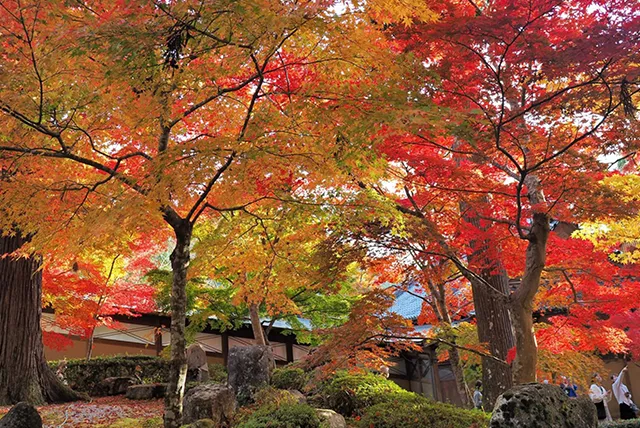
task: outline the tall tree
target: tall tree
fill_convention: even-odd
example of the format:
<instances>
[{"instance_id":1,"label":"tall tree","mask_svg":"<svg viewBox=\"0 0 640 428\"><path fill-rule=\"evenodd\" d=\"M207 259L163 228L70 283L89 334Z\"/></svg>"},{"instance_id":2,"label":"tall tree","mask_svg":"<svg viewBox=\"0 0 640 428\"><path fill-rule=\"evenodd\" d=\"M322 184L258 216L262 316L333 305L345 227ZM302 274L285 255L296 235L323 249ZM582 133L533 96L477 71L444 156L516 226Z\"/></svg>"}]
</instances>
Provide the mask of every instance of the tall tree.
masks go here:
<instances>
[{"instance_id":1,"label":"tall tree","mask_svg":"<svg viewBox=\"0 0 640 428\"><path fill-rule=\"evenodd\" d=\"M0 235L0 368L0 404L7 405L23 401L39 404L63 402L77 400L79 396L62 383L48 366L44 356L41 325L41 303L42 285L41 258L35 255L31 256L17 253L30 238L15 232Z\"/></svg>"},{"instance_id":2,"label":"tall tree","mask_svg":"<svg viewBox=\"0 0 640 428\"><path fill-rule=\"evenodd\" d=\"M625 154L634 149L637 125L633 117L633 100L638 90L637 71L638 17L635 2L573 2L540 0L531 2L492 1L484 4L443 2L441 22L434 25L417 25L394 32L396 38L406 41L406 49L423 58L425 67L438 77L425 77L411 92L416 94L408 126L396 133L386 153L404 165L407 184L407 210L428 217L430 231L437 240L444 236L442 254L471 262L472 275L502 306L510 310L515 334L514 381L523 383L535 380L537 347L533 327L532 313L547 255L551 220L557 219L576 224L594 217L597 212L620 215L611 193L599 181L609 165L599 160L602 154ZM508 287L503 272L519 280ZM440 200L459 201L442 210ZM496 319L490 310L483 322L491 323ZM501 276L499 283L487 278L485 274ZM453 229L443 229L442 224L450 224ZM490 343L502 338L491 336ZM437 211L424 211L433 206Z\"/></svg>"},{"instance_id":3,"label":"tall tree","mask_svg":"<svg viewBox=\"0 0 640 428\"><path fill-rule=\"evenodd\" d=\"M34 234L30 249L59 248L71 252L90 242L117 236L120 230L171 230L175 244L171 257L173 278L171 309L171 373L165 403L165 427L180 426L186 369L184 333L187 283L194 226L200 219L242 209L277 197L265 182L299 176L311 190L319 183L329 188L344 175L342 167L354 167L370 161L359 155L359 148L368 146L369 115L376 114L376 100L371 96L378 76L394 68L383 39L355 13L336 14L330 2L308 3L256 0L249 3L190 1L170 2L31 2L4 2L0 9L3 42L0 47L0 113L0 154L3 168L21 168L22 174L10 182L3 182L2 228L16 223L27 233ZM336 138L338 131L347 138Z\"/></svg>"}]
</instances>

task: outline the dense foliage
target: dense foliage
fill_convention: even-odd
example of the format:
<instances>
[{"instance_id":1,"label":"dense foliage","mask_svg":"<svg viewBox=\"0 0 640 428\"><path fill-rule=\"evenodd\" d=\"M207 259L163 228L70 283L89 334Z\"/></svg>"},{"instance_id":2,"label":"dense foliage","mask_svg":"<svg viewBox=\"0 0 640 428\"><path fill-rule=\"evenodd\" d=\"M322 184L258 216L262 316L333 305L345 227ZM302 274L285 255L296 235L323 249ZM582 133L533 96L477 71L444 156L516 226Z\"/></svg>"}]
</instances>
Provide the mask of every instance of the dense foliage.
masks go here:
<instances>
[{"instance_id":1,"label":"dense foliage","mask_svg":"<svg viewBox=\"0 0 640 428\"><path fill-rule=\"evenodd\" d=\"M288 367L277 368L272 372L271 382L272 386L278 389L293 390L297 390L302 391L310 380L312 374L305 372L302 368Z\"/></svg>"},{"instance_id":2,"label":"dense foliage","mask_svg":"<svg viewBox=\"0 0 640 428\"><path fill-rule=\"evenodd\" d=\"M247 420L236 426L239 428L297 428L301 427L310 428L322 428L321 422L313 407L305 404L282 404L276 408L269 406L262 407L251 415Z\"/></svg>"},{"instance_id":3,"label":"dense foliage","mask_svg":"<svg viewBox=\"0 0 640 428\"><path fill-rule=\"evenodd\" d=\"M367 408L357 424L358 428L395 428L399 427L414 428L485 428L489 426L490 415L477 410L466 410L444 403L430 402L426 400L417 401L401 399L396 401L381 403Z\"/></svg>"},{"instance_id":4,"label":"dense foliage","mask_svg":"<svg viewBox=\"0 0 640 428\"><path fill-rule=\"evenodd\" d=\"M392 356L417 347L415 323L434 326L420 337L441 344L440 358L450 360L459 396L466 402L466 380L483 378L488 399L515 383L597 370L596 354L640 354L639 268L640 182L636 157L640 144L637 108L640 101L640 10L636 0L450 0L290 1L272 0L78 1L54 0L46 2L3 0L0 14L0 240L24 235L23 247L1 257L11 261L30 258L43 266L26 273L37 295L21 302L10 286L0 288L0 300L18 308L34 306L23 314L30 325L39 326L39 299L56 310L56 326L88 340L88 358L95 327L115 325L111 317L161 310L172 314L170 362L80 363L68 362L69 384L90 391L101 377L127 375L168 381L165 420L167 428L180 426L185 375L188 315L192 331L215 319L218 327L231 328L250 319L256 341L263 344L276 319L288 321L303 342L321 345L303 364L330 374L342 369L377 369ZM316 386L316 399L346 415L354 415L394 422L389 399L403 401L402 411L428 414L431 406L380 377L339 372ZM403 292L420 299L421 312L411 321L391 310L395 298ZM298 369L285 369L274 376L274 386L303 389L309 381ZM288 405L276 410L284 422L309 416L305 406ZM0 401L16 401L20 384L0 387ZM4 336L0 356L12 355L21 339ZM23 354L43 355L38 327L34 329L36 339ZM61 346L61 335L44 334L46 345ZM0 315L0 332L10 322Z\"/></svg>"},{"instance_id":5,"label":"dense foliage","mask_svg":"<svg viewBox=\"0 0 640 428\"><path fill-rule=\"evenodd\" d=\"M395 383L379 375L369 373L363 374L353 374L343 371L322 381L317 387L314 398L322 406L332 409L348 417L362 415L367 408L376 404L401 400L406 401L419 401L423 398L402 388Z\"/></svg>"}]
</instances>

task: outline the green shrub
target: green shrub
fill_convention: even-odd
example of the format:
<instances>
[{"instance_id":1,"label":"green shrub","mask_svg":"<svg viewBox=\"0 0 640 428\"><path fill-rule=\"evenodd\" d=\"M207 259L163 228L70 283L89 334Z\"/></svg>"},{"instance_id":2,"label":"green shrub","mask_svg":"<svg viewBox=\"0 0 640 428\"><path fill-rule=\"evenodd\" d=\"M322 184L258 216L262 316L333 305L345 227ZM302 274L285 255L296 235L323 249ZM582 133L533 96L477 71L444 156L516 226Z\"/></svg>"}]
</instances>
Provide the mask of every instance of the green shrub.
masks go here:
<instances>
[{"instance_id":1,"label":"green shrub","mask_svg":"<svg viewBox=\"0 0 640 428\"><path fill-rule=\"evenodd\" d=\"M269 406L263 406L238 425L237 428L322 428L321 421L313 408L305 404L282 404L276 408Z\"/></svg>"},{"instance_id":2,"label":"green shrub","mask_svg":"<svg viewBox=\"0 0 640 428\"><path fill-rule=\"evenodd\" d=\"M67 361L64 377L70 387L77 391L94 394L99 390L98 386L103 379L110 377L133 377L146 383L167 382L169 373L169 362L161 358L150 356L117 356L115 357L103 357L93 358L89 361L82 359ZM55 372L60 361L53 361L48 364Z\"/></svg>"},{"instance_id":3,"label":"green shrub","mask_svg":"<svg viewBox=\"0 0 640 428\"><path fill-rule=\"evenodd\" d=\"M357 428L395 428L399 427L408 428L485 428L489 426L490 415L480 411L463 409L449 404L433 402L426 399L421 401L407 400L381 403L364 410L364 414L357 423Z\"/></svg>"},{"instance_id":4,"label":"green shrub","mask_svg":"<svg viewBox=\"0 0 640 428\"><path fill-rule=\"evenodd\" d=\"M226 383L228 375L226 368L223 364L214 363L208 365L209 375L209 379L211 382L222 383Z\"/></svg>"},{"instance_id":5,"label":"green shrub","mask_svg":"<svg viewBox=\"0 0 640 428\"><path fill-rule=\"evenodd\" d=\"M415 401L420 402L426 400L426 398L405 390L393 382L379 375L370 374L351 374L347 372L338 372L332 377L320 383L313 400L323 407L330 408L345 416L357 416L363 414L364 409L376 404L401 400L406 401Z\"/></svg>"},{"instance_id":6,"label":"green shrub","mask_svg":"<svg viewBox=\"0 0 640 428\"><path fill-rule=\"evenodd\" d=\"M598 426L602 428L640 428L640 419L634 419L630 420L623 420L611 422L601 423L600 422Z\"/></svg>"},{"instance_id":7,"label":"green shrub","mask_svg":"<svg viewBox=\"0 0 640 428\"><path fill-rule=\"evenodd\" d=\"M256 391L253 398L254 402L253 408L261 408L266 406L270 406L274 408L282 405L297 404L299 400L292 393L287 390L279 389L269 386Z\"/></svg>"},{"instance_id":8,"label":"green shrub","mask_svg":"<svg viewBox=\"0 0 640 428\"><path fill-rule=\"evenodd\" d=\"M290 367L284 367L280 368L277 368L273 371L271 383L275 388L282 389L302 390L308 382L310 378L309 374L300 368Z\"/></svg>"}]
</instances>

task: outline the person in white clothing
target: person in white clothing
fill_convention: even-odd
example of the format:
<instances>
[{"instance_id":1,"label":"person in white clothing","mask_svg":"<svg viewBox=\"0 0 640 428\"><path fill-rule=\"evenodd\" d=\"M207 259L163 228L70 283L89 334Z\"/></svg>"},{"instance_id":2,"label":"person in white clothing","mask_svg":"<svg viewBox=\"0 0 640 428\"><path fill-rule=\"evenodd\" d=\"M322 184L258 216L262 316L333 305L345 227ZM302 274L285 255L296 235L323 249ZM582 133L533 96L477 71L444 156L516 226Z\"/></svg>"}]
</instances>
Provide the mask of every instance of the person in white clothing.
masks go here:
<instances>
[{"instance_id":1,"label":"person in white clothing","mask_svg":"<svg viewBox=\"0 0 640 428\"><path fill-rule=\"evenodd\" d=\"M610 392L605 389L602 385L602 379L599 374L595 373L593 376L593 382L590 388L589 397L596 407L598 419L603 421L607 419L606 403L609 400Z\"/></svg>"},{"instance_id":2,"label":"person in white clothing","mask_svg":"<svg viewBox=\"0 0 640 428\"><path fill-rule=\"evenodd\" d=\"M625 373L627 369L626 365L617 376L615 374L611 376L612 384L612 389L614 396L619 403L620 411L620 416L622 420L630 419L634 419L636 416L633 409L635 406L631 398L631 394L626 386L622 381Z\"/></svg>"}]
</instances>

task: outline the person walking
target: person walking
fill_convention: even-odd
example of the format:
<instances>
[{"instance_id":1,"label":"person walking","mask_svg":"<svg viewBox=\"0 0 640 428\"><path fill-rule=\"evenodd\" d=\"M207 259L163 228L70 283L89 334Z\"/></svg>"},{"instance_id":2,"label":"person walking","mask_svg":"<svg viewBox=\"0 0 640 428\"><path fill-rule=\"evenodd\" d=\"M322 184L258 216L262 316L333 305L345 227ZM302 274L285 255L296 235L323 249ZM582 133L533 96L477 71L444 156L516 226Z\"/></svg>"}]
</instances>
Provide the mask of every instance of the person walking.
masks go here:
<instances>
[{"instance_id":1,"label":"person walking","mask_svg":"<svg viewBox=\"0 0 640 428\"><path fill-rule=\"evenodd\" d=\"M478 380L475 385L475 391L474 391L472 399L473 399L474 408L481 410L483 409L482 406L482 394L481 390L482 386L482 382Z\"/></svg>"},{"instance_id":2,"label":"person walking","mask_svg":"<svg viewBox=\"0 0 640 428\"><path fill-rule=\"evenodd\" d=\"M620 418L624 420L633 419L637 416L636 415L633 409L635 405L632 400L630 392L626 385L622 382L624 375L627 370L627 366L625 366L617 376L614 373L611 377L612 383L613 381L612 388L613 394L619 404L620 412Z\"/></svg>"},{"instance_id":3,"label":"person walking","mask_svg":"<svg viewBox=\"0 0 640 428\"><path fill-rule=\"evenodd\" d=\"M593 376L593 382L590 388L589 397L596 407L598 420L603 421L607 419L606 403L608 400L608 395L610 394L602 385L602 380L601 376L597 372Z\"/></svg>"}]
</instances>

